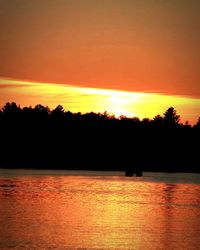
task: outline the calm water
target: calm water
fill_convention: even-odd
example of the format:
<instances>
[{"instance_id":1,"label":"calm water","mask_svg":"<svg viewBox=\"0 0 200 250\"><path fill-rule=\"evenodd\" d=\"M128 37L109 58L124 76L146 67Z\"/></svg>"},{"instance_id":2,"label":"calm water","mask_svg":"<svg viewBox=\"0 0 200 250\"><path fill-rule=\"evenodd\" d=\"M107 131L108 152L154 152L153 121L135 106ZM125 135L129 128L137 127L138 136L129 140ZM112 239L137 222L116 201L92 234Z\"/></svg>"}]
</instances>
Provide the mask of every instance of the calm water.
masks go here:
<instances>
[{"instance_id":1,"label":"calm water","mask_svg":"<svg viewBox=\"0 0 200 250\"><path fill-rule=\"evenodd\" d=\"M146 173L143 178L118 176L99 176L99 173L78 172L82 176L73 176L73 172L18 171L14 172L0 170L0 249L75 249L79 248L92 249L185 249L200 249L200 175L194 174L177 174Z\"/></svg>"}]
</instances>

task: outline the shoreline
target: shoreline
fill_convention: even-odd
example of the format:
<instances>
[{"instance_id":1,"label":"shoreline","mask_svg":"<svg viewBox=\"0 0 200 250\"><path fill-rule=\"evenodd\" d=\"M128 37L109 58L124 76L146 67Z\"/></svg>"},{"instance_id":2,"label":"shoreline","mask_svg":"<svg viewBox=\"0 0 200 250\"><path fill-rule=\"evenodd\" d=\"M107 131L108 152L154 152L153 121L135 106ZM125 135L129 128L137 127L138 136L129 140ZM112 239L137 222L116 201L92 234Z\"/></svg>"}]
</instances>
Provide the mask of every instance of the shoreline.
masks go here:
<instances>
[{"instance_id":1,"label":"shoreline","mask_svg":"<svg viewBox=\"0 0 200 250\"><path fill-rule=\"evenodd\" d=\"M74 178L74 180L88 178L95 181L101 180L105 180L122 181L135 182L161 183L165 185L170 184L176 185L177 184L195 184L200 185L200 173L190 173L172 172L168 173L164 172L153 172L145 171L141 177L133 176L129 177L125 176L125 172L121 171L100 171L88 170L90 171L84 170L56 170L22 169L6 169L0 168L0 180L3 179L22 178Z\"/></svg>"},{"instance_id":2,"label":"shoreline","mask_svg":"<svg viewBox=\"0 0 200 250\"><path fill-rule=\"evenodd\" d=\"M97 172L99 175L100 176L125 176L125 172L123 171L112 171L94 170L80 170L54 169L37 169L31 168L27 169L23 168L0 168L0 177L2 174L13 175L21 175L19 174L26 175L54 175L73 176L97 176Z\"/></svg>"},{"instance_id":3,"label":"shoreline","mask_svg":"<svg viewBox=\"0 0 200 250\"><path fill-rule=\"evenodd\" d=\"M0 166L0 176L3 174L8 174L14 175L12 174L21 175L19 174L28 175L32 175L30 174L37 175L52 175L81 176L108 176L125 176L125 171L113 170L90 170L84 169L86 170L80 169L46 169L40 168L42 169L30 168L1 168ZM173 171L175 172L157 171L142 171L143 175L142 177L149 173L153 174L154 176L158 176L163 174L176 175L180 176L185 174L189 174L200 175L200 173L198 172L179 172Z\"/></svg>"}]
</instances>

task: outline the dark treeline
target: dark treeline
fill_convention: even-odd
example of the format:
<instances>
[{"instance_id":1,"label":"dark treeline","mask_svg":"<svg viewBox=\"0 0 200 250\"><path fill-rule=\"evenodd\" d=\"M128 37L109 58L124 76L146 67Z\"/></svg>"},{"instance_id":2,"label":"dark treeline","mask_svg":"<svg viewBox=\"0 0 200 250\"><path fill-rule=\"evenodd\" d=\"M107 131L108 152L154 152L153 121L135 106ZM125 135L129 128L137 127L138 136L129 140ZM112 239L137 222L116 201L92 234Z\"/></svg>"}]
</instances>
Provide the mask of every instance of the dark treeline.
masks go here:
<instances>
[{"instance_id":1,"label":"dark treeline","mask_svg":"<svg viewBox=\"0 0 200 250\"><path fill-rule=\"evenodd\" d=\"M0 153L0 167L5 168L26 168L55 169L74 169L97 170L127 170L140 168L144 171L167 171L200 172L199 142L200 136L200 118L193 127L187 123L183 124L180 123L180 118L175 109L171 107L162 115L158 115L151 119L128 118L124 116L117 118L105 112L103 114L94 112L83 114L64 111L63 107L59 105L53 110L39 104L34 107L25 107L21 108L14 103L6 103L0 111L1 150Z\"/></svg>"}]
</instances>

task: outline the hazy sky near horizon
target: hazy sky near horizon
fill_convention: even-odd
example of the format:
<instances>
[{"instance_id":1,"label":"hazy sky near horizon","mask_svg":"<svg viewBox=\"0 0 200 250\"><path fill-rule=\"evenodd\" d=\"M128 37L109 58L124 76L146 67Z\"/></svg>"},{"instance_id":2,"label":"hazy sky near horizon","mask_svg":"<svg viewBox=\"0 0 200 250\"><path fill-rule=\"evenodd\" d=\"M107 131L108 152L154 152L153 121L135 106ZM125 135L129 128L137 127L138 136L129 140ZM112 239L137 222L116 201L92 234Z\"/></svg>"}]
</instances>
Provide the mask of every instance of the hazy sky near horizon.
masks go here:
<instances>
[{"instance_id":1,"label":"hazy sky near horizon","mask_svg":"<svg viewBox=\"0 0 200 250\"><path fill-rule=\"evenodd\" d=\"M115 89L129 91L160 93L171 95L180 95L196 97L200 98L200 72L199 68L200 62L200 1L196 0L0 0L0 76L16 79L55 83L64 83L76 86Z\"/></svg>"},{"instance_id":2,"label":"hazy sky near horizon","mask_svg":"<svg viewBox=\"0 0 200 250\"><path fill-rule=\"evenodd\" d=\"M196 123L200 114L200 98L194 98L175 96L148 93L125 91L121 91L98 88L77 87L72 85L60 84L31 82L3 79L0 78L0 108L8 101L15 102L22 107L27 106L34 106L40 103L53 109L59 104L67 111L86 113L91 112L102 113L106 111L111 115L115 115L117 117L124 115L128 117L151 118L155 117L158 114L162 115L172 105L181 116L181 122L183 123L189 121L191 125Z\"/></svg>"}]
</instances>

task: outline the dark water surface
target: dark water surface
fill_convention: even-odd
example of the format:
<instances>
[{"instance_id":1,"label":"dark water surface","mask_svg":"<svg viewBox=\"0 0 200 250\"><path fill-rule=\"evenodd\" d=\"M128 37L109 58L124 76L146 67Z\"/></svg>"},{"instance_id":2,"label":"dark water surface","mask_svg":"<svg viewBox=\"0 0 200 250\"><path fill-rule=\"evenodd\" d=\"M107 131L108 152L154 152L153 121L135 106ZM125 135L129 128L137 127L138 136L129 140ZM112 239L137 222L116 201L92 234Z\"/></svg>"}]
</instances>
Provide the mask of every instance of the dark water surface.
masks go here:
<instances>
[{"instance_id":1,"label":"dark water surface","mask_svg":"<svg viewBox=\"0 0 200 250\"><path fill-rule=\"evenodd\" d=\"M0 170L0 249L75 249L79 248L94 249L200 249L200 174L179 174L145 173L144 177L125 177L119 171L118 176L107 176L101 172L90 172L50 171Z\"/></svg>"}]
</instances>

